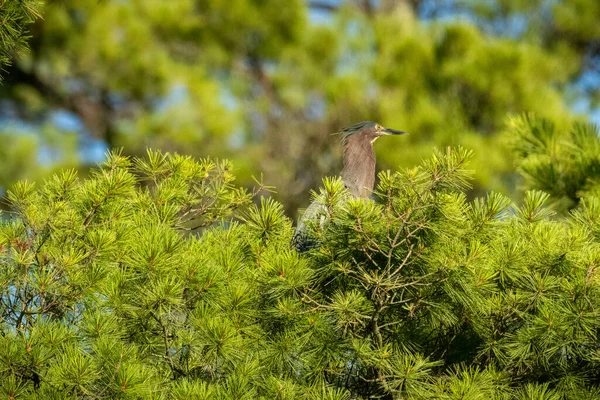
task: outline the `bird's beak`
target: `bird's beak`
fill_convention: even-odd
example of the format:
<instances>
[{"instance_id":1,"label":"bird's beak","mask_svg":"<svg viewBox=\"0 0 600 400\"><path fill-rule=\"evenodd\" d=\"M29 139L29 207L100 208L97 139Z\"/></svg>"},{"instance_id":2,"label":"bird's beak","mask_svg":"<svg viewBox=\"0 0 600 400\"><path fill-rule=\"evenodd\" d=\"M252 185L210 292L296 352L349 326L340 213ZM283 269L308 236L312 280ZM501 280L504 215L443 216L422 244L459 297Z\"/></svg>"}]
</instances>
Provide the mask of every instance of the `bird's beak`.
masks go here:
<instances>
[{"instance_id":1,"label":"bird's beak","mask_svg":"<svg viewBox=\"0 0 600 400\"><path fill-rule=\"evenodd\" d=\"M383 135L398 135L407 134L406 132L389 128L384 128L380 130L379 133Z\"/></svg>"}]
</instances>

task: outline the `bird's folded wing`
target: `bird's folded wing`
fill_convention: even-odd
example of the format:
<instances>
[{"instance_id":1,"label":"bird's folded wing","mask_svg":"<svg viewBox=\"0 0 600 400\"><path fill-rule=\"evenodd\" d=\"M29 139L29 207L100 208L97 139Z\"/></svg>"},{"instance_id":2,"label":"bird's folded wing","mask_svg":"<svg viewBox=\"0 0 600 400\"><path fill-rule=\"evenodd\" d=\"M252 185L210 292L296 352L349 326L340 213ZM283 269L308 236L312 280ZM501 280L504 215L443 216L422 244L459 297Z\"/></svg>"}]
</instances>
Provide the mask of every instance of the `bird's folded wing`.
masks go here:
<instances>
[{"instance_id":1,"label":"bird's folded wing","mask_svg":"<svg viewBox=\"0 0 600 400\"><path fill-rule=\"evenodd\" d=\"M307 221L316 221L318 218L321 229L325 226L327 209L324 205L317 202L318 201L313 201L305 211L298 223L296 230L292 239L292 246L296 248L297 251L301 252L306 251L317 245L316 241L310 237L309 229L307 225Z\"/></svg>"}]
</instances>

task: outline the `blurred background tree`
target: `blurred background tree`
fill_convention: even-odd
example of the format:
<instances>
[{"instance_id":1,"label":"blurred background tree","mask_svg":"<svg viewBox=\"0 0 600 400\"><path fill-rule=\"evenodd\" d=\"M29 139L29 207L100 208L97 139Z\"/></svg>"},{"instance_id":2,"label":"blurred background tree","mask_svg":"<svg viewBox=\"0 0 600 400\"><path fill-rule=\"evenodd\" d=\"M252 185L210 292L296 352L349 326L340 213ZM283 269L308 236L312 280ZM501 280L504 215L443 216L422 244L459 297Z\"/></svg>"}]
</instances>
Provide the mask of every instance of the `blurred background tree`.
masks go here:
<instances>
[{"instance_id":1,"label":"blurred background tree","mask_svg":"<svg viewBox=\"0 0 600 400\"><path fill-rule=\"evenodd\" d=\"M106 148L123 147L126 154L141 155L147 146L198 156L226 157L233 160L242 184L252 184L251 176L263 173L267 184L274 185L290 216L307 203L309 189L318 186L323 176L339 173L340 155L337 140L329 134L355 121L369 119L413 133L394 148L377 148L380 169L412 166L430 154L432 147L461 144L475 150L476 194L488 188L509 193L518 187L505 127L506 115L526 111L552 118L558 126L598 116L597 105L600 72L600 6L596 0L379 0L169 0L135 0L125 1L63 0L46 4L43 17L30 26L30 50L5 67L0 95L0 187L5 188L19 178L39 179L55 168L70 166L85 170L103 159Z\"/></svg>"}]
</instances>

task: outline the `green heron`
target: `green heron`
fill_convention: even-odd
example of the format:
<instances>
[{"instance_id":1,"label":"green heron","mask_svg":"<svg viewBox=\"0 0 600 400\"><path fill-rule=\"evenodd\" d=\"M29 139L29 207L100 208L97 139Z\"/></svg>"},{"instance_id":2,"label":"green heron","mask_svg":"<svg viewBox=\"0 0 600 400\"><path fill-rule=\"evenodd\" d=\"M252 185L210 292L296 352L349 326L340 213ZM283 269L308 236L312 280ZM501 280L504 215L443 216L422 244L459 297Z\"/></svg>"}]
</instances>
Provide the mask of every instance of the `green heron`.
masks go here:
<instances>
[{"instance_id":1,"label":"green heron","mask_svg":"<svg viewBox=\"0 0 600 400\"><path fill-rule=\"evenodd\" d=\"M341 141L343 148L343 168L341 176L346 188L351 195L357 198L369 198L373 190L375 181L376 159L373 144L379 137L387 135L400 135L406 132L384 127L376 122L364 121L344 128L338 133L342 135ZM321 214L323 206L314 201L307 209L298 224L292 240L292 245L300 252L306 251L316 244L309 238L306 221L316 218Z\"/></svg>"}]
</instances>

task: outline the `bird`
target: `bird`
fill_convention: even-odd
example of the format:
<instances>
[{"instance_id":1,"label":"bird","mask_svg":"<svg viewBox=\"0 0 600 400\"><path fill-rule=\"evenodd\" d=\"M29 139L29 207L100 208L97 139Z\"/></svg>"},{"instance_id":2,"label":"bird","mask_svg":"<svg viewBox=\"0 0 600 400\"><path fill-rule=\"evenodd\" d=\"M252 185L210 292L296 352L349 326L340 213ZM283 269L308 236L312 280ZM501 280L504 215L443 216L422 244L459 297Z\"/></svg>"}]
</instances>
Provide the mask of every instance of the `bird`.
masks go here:
<instances>
[{"instance_id":1,"label":"bird","mask_svg":"<svg viewBox=\"0 0 600 400\"><path fill-rule=\"evenodd\" d=\"M389 135L401 135L407 132L385 127L375 121L364 121L346 127L338 132L341 136L341 142L343 150L343 168L340 174L345 187L350 195L356 198L369 199L374 188L376 165L376 158L373 145L378 138ZM307 222L320 217L320 224L324 224L324 206L315 200L308 207L299 221L292 240L292 245L299 253L304 252L316 246L315 240L310 238Z\"/></svg>"}]
</instances>

